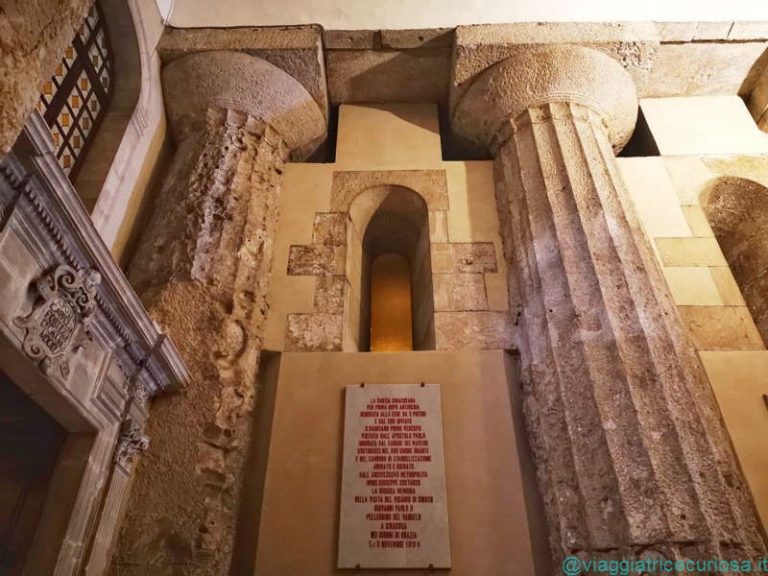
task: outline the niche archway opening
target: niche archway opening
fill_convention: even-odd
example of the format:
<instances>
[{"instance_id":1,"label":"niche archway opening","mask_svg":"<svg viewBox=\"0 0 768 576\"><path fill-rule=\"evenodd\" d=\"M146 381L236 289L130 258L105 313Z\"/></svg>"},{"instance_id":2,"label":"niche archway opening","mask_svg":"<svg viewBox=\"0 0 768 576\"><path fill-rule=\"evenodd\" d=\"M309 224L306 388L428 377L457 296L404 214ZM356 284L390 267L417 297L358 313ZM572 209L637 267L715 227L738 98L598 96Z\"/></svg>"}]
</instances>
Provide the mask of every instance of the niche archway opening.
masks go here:
<instances>
[{"instance_id":1,"label":"niche archway opening","mask_svg":"<svg viewBox=\"0 0 768 576\"><path fill-rule=\"evenodd\" d=\"M349 282L349 294L345 304L344 349L350 351L385 351L430 350L435 348L434 319L434 308L427 204L421 196L409 188L385 185L371 188L360 193L353 201L349 209L350 221L347 251L347 274Z\"/></svg>"}]
</instances>

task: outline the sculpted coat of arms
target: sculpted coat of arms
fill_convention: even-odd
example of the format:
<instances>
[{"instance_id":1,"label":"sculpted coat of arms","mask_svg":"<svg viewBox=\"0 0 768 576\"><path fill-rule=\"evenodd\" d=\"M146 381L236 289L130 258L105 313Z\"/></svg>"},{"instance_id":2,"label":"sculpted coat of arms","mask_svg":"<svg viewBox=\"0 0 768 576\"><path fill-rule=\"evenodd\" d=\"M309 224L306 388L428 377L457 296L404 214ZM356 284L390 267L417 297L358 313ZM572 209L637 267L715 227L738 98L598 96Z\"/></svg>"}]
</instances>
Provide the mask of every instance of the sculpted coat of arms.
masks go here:
<instances>
[{"instance_id":1,"label":"sculpted coat of arms","mask_svg":"<svg viewBox=\"0 0 768 576\"><path fill-rule=\"evenodd\" d=\"M66 379L69 375L69 359L81 346L88 333L89 325L95 310L95 291L102 279L97 271L92 269L81 272L62 264L52 272L43 276L36 281L35 286L39 298L28 316L15 318L15 324L27 330L21 347L32 360L39 361L45 374L61 376Z\"/></svg>"}]
</instances>

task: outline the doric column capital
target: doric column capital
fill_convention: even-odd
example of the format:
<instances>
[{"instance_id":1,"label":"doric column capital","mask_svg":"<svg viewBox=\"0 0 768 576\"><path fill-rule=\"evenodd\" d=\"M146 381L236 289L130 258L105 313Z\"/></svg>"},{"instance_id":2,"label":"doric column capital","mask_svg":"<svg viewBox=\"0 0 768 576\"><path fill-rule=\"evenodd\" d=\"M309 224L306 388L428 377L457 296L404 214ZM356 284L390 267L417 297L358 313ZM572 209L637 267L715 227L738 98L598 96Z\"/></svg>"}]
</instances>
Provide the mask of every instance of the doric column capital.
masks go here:
<instances>
[{"instance_id":1,"label":"doric column capital","mask_svg":"<svg viewBox=\"0 0 768 576\"><path fill-rule=\"evenodd\" d=\"M222 50L195 53L172 62L163 69L163 88L169 124L178 141L191 133L200 133L205 127L208 108L218 108L245 113L268 124L277 131L294 156L299 159L310 154L327 134L326 122L323 112L304 86L286 72L261 58L240 52Z\"/></svg>"},{"instance_id":2,"label":"doric column capital","mask_svg":"<svg viewBox=\"0 0 768 576\"><path fill-rule=\"evenodd\" d=\"M551 103L573 103L588 107L600 116L607 129L611 143L616 150L622 148L633 132L637 116L638 103L635 86L630 76L619 63L601 52L578 46L553 45L526 48L485 70L472 84L454 110L452 121L454 129L460 134L494 151L507 139L519 116L528 109Z\"/></svg>"}]
</instances>

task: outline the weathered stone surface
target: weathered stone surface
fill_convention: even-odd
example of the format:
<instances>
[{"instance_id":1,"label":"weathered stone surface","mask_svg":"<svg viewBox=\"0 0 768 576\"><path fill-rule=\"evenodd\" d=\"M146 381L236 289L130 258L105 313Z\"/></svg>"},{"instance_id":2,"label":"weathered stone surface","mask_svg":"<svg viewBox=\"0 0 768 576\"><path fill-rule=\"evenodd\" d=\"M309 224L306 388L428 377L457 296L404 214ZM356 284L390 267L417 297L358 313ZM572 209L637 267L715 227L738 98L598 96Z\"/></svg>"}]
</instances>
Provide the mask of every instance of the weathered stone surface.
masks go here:
<instances>
[{"instance_id":1,"label":"weathered stone surface","mask_svg":"<svg viewBox=\"0 0 768 576\"><path fill-rule=\"evenodd\" d=\"M447 212L443 211L432 211L428 213L429 219L429 223L430 241L434 243L444 243L449 241L448 227Z\"/></svg>"},{"instance_id":2,"label":"weathered stone surface","mask_svg":"<svg viewBox=\"0 0 768 576\"><path fill-rule=\"evenodd\" d=\"M257 27L229 28L180 28L166 27L157 48L160 57L166 64L187 55L198 52L215 51L231 51L242 52L262 58L283 70L298 81L312 96L326 117L328 113L328 102L326 86L326 77L322 47L322 30L318 25L303 26Z\"/></svg>"},{"instance_id":3,"label":"weathered stone surface","mask_svg":"<svg viewBox=\"0 0 768 576\"><path fill-rule=\"evenodd\" d=\"M432 270L436 274L462 273L466 274L492 272L497 272L497 263L494 244L489 242L473 242L469 243L431 243Z\"/></svg>"},{"instance_id":4,"label":"weathered stone surface","mask_svg":"<svg viewBox=\"0 0 768 576\"><path fill-rule=\"evenodd\" d=\"M760 42L742 42L720 43L704 42L663 44L658 48L645 88L640 94L644 97L657 97L726 94L737 93L744 96L750 93L757 79L757 72L763 68L762 60L759 67L755 65L768 48L768 42Z\"/></svg>"},{"instance_id":5,"label":"weathered stone surface","mask_svg":"<svg viewBox=\"0 0 768 576\"><path fill-rule=\"evenodd\" d=\"M91 4L91 0L74 0L63 2L56 0L41 0L34 2L23 0L10 0L3 3L0 13L0 100L3 104L0 108L0 156L4 155L14 143L39 96L40 86L43 80L51 76L55 67L83 21Z\"/></svg>"},{"instance_id":6,"label":"weathered stone surface","mask_svg":"<svg viewBox=\"0 0 768 576\"><path fill-rule=\"evenodd\" d=\"M343 314L290 314L288 318L288 323L286 339L286 351L341 351L342 344Z\"/></svg>"},{"instance_id":7,"label":"weathered stone surface","mask_svg":"<svg viewBox=\"0 0 768 576\"><path fill-rule=\"evenodd\" d=\"M395 51L355 50L331 50L326 53L328 76L328 93L331 103L381 102L435 102L447 105L448 100L451 64L451 49L447 47L434 48L419 48Z\"/></svg>"},{"instance_id":8,"label":"weathered stone surface","mask_svg":"<svg viewBox=\"0 0 768 576\"><path fill-rule=\"evenodd\" d=\"M325 116L316 102L302 85L281 69L258 57L232 51L194 52L169 64L163 69L163 87L169 122L177 140L183 140L188 134L200 131L208 108L219 108L233 110L247 114L259 122L268 124L271 129L265 137L277 143L284 143L296 159L301 159L312 153L325 138L327 130Z\"/></svg>"},{"instance_id":9,"label":"weathered stone surface","mask_svg":"<svg viewBox=\"0 0 768 576\"><path fill-rule=\"evenodd\" d=\"M453 110L452 125L459 134L492 149L496 147L508 137L510 120L517 121L528 106L537 106L558 100L569 99L587 104L600 113L608 129L611 142L616 149L621 149L633 132L637 116L637 101L634 83L628 73L615 60L596 50L574 46L557 45L516 50L512 55L490 68L471 84ZM503 123L507 129L501 130Z\"/></svg>"},{"instance_id":10,"label":"weathered stone surface","mask_svg":"<svg viewBox=\"0 0 768 576\"><path fill-rule=\"evenodd\" d=\"M433 278L435 311L469 311L488 310L488 305L485 283L483 274L434 274Z\"/></svg>"},{"instance_id":11,"label":"weathered stone surface","mask_svg":"<svg viewBox=\"0 0 768 576\"><path fill-rule=\"evenodd\" d=\"M527 23L457 26L455 34L455 52L451 99L451 109L455 108L474 79L487 68L509 57L529 50L533 47L562 46L574 45L594 49L607 55L625 67L642 94L659 42L659 36L654 24L649 22L571 23L551 23Z\"/></svg>"},{"instance_id":12,"label":"weathered stone surface","mask_svg":"<svg viewBox=\"0 0 768 576\"><path fill-rule=\"evenodd\" d=\"M429 211L444 211L449 209L447 182L445 170L393 170L391 171L346 171L334 172L331 200L331 209L337 211L348 211L353 200L363 191L379 186L401 186L417 192L425 201Z\"/></svg>"},{"instance_id":13,"label":"weathered stone surface","mask_svg":"<svg viewBox=\"0 0 768 576\"><path fill-rule=\"evenodd\" d=\"M327 314L339 314L344 312L344 305L345 289L347 282L345 275L335 275L333 276L318 276L317 281L314 299L314 307L316 312Z\"/></svg>"},{"instance_id":14,"label":"weathered stone surface","mask_svg":"<svg viewBox=\"0 0 768 576\"><path fill-rule=\"evenodd\" d=\"M315 215L313 230L313 243L331 246L341 246L346 244L347 236L347 228L348 214L341 212L334 212L330 213L319 213Z\"/></svg>"},{"instance_id":15,"label":"weathered stone surface","mask_svg":"<svg viewBox=\"0 0 768 576\"><path fill-rule=\"evenodd\" d=\"M381 30L381 39L382 47L386 49L408 49L424 47L436 48L441 47L450 48L453 44L453 29L449 28L436 28L432 29L383 30Z\"/></svg>"},{"instance_id":16,"label":"weathered stone surface","mask_svg":"<svg viewBox=\"0 0 768 576\"><path fill-rule=\"evenodd\" d=\"M190 369L191 383L179 394L154 404L149 433L156 438L138 470L115 559L115 571L120 574L220 574L229 572L241 502L245 463L249 448L264 323L268 307L266 299L286 147L272 129L252 130L255 120L240 113L208 112L205 131L181 141L131 265L129 275L155 320L173 337Z\"/></svg>"},{"instance_id":17,"label":"weathered stone surface","mask_svg":"<svg viewBox=\"0 0 768 576\"><path fill-rule=\"evenodd\" d=\"M330 275L344 273L345 246L315 245L297 245L291 247L289 256L288 269L288 275Z\"/></svg>"},{"instance_id":18,"label":"weathered stone surface","mask_svg":"<svg viewBox=\"0 0 768 576\"><path fill-rule=\"evenodd\" d=\"M518 329L512 316L507 312L477 311L479 312L434 312L436 350L486 349L505 350L517 349L518 344Z\"/></svg>"},{"instance_id":19,"label":"weathered stone surface","mask_svg":"<svg viewBox=\"0 0 768 576\"><path fill-rule=\"evenodd\" d=\"M324 30L323 35L324 47L328 50L346 49L347 50L372 50L377 48L377 40L378 32L374 30Z\"/></svg>"},{"instance_id":20,"label":"weathered stone surface","mask_svg":"<svg viewBox=\"0 0 768 576\"><path fill-rule=\"evenodd\" d=\"M512 229L504 235L506 254L516 272L522 300L520 349L524 379L525 411L555 559L577 551L591 558L612 557L609 549L622 558L640 557L650 544L663 557L755 557L765 551L753 505L735 459L708 384L667 291L654 254L643 233L618 176L608 135L599 115L578 104L562 102L529 109L515 122L513 135L501 148L496 161L498 207L510 215L501 221Z\"/></svg>"}]
</instances>

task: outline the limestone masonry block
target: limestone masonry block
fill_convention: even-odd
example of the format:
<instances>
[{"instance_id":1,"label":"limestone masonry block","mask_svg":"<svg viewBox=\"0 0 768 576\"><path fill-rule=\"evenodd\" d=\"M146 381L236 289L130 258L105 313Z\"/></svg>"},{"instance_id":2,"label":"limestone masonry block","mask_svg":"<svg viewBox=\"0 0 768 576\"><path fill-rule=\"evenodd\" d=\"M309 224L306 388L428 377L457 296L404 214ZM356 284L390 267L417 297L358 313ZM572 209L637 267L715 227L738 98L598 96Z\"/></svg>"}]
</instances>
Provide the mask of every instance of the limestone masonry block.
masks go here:
<instances>
[{"instance_id":1,"label":"limestone masonry block","mask_svg":"<svg viewBox=\"0 0 768 576\"><path fill-rule=\"evenodd\" d=\"M314 299L314 307L316 312L325 313L343 313L344 309L344 302L346 279L345 275L336 275L332 276L318 276Z\"/></svg>"},{"instance_id":2,"label":"limestone masonry block","mask_svg":"<svg viewBox=\"0 0 768 576\"><path fill-rule=\"evenodd\" d=\"M313 230L313 243L331 246L343 246L346 242L346 229L348 217L347 213L335 212L333 213L320 213L315 215Z\"/></svg>"},{"instance_id":3,"label":"limestone masonry block","mask_svg":"<svg viewBox=\"0 0 768 576\"><path fill-rule=\"evenodd\" d=\"M676 305L718 306L724 304L717 284L711 273L712 268L702 267L671 267L662 269Z\"/></svg>"},{"instance_id":4,"label":"limestone masonry block","mask_svg":"<svg viewBox=\"0 0 768 576\"><path fill-rule=\"evenodd\" d=\"M715 237L710 238L656 238L655 241L663 266L677 266L728 266Z\"/></svg>"},{"instance_id":5,"label":"limestone masonry block","mask_svg":"<svg viewBox=\"0 0 768 576\"><path fill-rule=\"evenodd\" d=\"M473 242L471 243L451 243L455 271L466 273L481 272L497 272L497 263L494 243L488 242Z\"/></svg>"},{"instance_id":6,"label":"limestone masonry block","mask_svg":"<svg viewBox=\"0 0 768 576\"><path fill-rule=\"evenodd\" d=\"M709 269L716 285L724 305L735 306L745 306L746 304L741 291L729 267L711 267Z\"/></svg>"},{"instance_id":7,"label":"limestone masonry block","mask_svg":"<svg viewBox=\"0 0 768 576\"><path fill-rule=\"evenodd\" d=\"M470 243L432 243L431 248L432 270L435 274L464 273L474 273L497 272L497 264L495 246L490 242L472 242Z\"/></svg>"},{"instance_id":8,"label":"limestone masonry block","mask_svg":"<svg viewBox=\"0 0 768 576\"><path fill-rule=\"evenodd\" d=\"M449 210L449 200L445 170L377 170L375 171L338 171L333 173L333 179L330 210L335 211L348 211L351 203L357 195L366 190L378 186L401 186L415 190L425 201L429 211L444 211Z\"/></svg>"},{"instance_id":9,"label":"limestone masonry block","mask_svg":"<svg viewBox=\"0 0 768 576\"><path fill-rule=\"evenodd\" d=\"M310 245L295 245L290 248L288 267L288 275L322 275L341 274L344 270L345 246Z\"/></svg>"},{"instance_id":10,"label":"limestone masonry block","mask_svg":"<svg viewBox=\"0 0 768 576\"><path fill-rule=\"evenodd\" d=\"M373 30L325 30L323 33L323 39L324 47L328 50L336 50L340 49L353 50L373 50L376 46L376 41L377 31Z\"/></svg>"},{"instance_id":11,"label":"limestone masonry block","mask_svg":"<svg viewBox=\"0 0 768 576\"><path fill-rule=\"evenodd\" d=\"M437 243L441 243L448 242L449 238L447 216L447 212L443 211L431 211L429 214L429 222L430 242Z\"/></svg>"},{"instance_id":12,"label":"limestone masonry block","mask_svg":"<svg viewBox=\"0 0 768 576\"><path fill-rule=\"evenodd\" d=\"M342 337L343 315L339 314L289 314L288 319L286 346L286 351L341 351Z\"/></svg>"},{"instance_id":13,"label":"limestone masonry block","mask_svg":"<svg viewBox=\"0 0 768 576\"><path fill-rule=\"evenodd\" d=\"M488 309L488 302L483 274L433 274L434 302L436 311L472 311Z\"/></svg>"},{"instance_id":14,"label":"limestone masonry block","mask_svg":"<svg viewBox=\"0 0 768 576\"><path fill-rule=\"evenodd\" d=\"M698 350L755 350L766 349L764 344L748 309L744 306L681 306L677 308Z\"/></svg>"},{"instance_id":15,"label":"limestone masonry block","mask_svg":"<svg viewBox=\"0 0 768 576\"><path fill-rule=\"evenodd\" d=\"M517 328L509 313L505 312L435 312L436 349L440 350L469 349L513 349L517 347Z\"/></svg>"},{"instance_id":16,"label":"limestone masonry block","mask_svg":"<svg viewBox=\"0 0 768 576\"><path fill-rule=\"evenodd\" d=\"M695 237L710 237L714 236L713 232L705 214L703 209L699 206L681 206L682 211L689 226L692 232Z\"/></svg>"}]
</instances>

